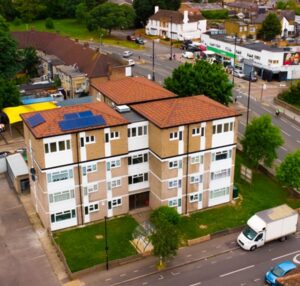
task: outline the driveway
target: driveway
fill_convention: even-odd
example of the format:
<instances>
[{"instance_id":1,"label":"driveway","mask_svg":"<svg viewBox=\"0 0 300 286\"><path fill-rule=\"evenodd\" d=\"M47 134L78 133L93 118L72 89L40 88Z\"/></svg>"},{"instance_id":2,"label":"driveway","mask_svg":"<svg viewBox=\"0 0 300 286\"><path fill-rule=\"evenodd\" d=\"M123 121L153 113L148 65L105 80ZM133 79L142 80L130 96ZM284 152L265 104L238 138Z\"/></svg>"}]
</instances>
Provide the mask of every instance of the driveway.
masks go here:
<instances>
[{"instance_id":1,"label":"driveway","mask_svg":"<svg viewBox=\"0 0 300 286\"><path fill-rule=\"evenodd\" d=\"M60 285L50 266L50 265L38 239L27 217L26 213L15 192L10 186L4 174L0 174L0 286L42 286L56 286Z\"/></svg>"}]
</instances>

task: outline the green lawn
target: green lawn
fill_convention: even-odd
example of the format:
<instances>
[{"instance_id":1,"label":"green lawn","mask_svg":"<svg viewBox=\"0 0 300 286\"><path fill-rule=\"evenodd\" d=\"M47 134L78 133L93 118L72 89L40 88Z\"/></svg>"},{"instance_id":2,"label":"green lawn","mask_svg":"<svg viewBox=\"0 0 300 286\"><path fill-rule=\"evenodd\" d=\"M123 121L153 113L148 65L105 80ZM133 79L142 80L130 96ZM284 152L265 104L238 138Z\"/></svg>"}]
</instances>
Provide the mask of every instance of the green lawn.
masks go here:
<instances>
[{"instance_id":1,"label":"green lawn","mask_svg":"<svg viewBox=\"0 0 300 286\"><path fill-rule=\"evenodd\" d=\"M74 39L76 38L82 40L100 42L99 34L97 31L89 32L84 24L80 23L75 19L54 19L53 21L55 29L46 29L44 20L36 21L29 24L23 24L16 26L12 23L10 23L10 31L25 31L29 30L33 28L38 31L50 32L54 33L58 31L61 35L70 37ZM102 39L103 43L122 46L131 49L144 49L144 47L140 45L134 44L136 43L130 41L117 39L111 36L107 36Z\"/></svg>"},{"instance_id":2,"label":"green lawn","mask_svg":"<svg viewBox=\"0 0 300 286\"><path fill-rule=\"evenodd\" d=\"M241 162L243 162L243 158L239 155L237 155L236 166L235 183L238 187L242 199L237 200L236 205L226 206L199 212L193 214L189 217L183 217L180 228L184 240L194 238L226 229L227 228L243 225L255 212L285 203L294 208L300 207L300 200L289 197L288 193L282 189L280 185L269 177L259 172L255 172L252 184L251 185L240 179L239 172Z\"/></svg>"},{"instance_id":3,"label":"green lawn","mask_svg":"<svg viewBox=\"0 0 300 286\"><path fill-rule=\"evenodd\" d=\"M57 244L59 245L65 256L70 269L73 272L77 271L99 264L106 262L105 249L105 238L104 221L96 224L90 225L83 228L79 228L68 231L63 231L54 233L54 238ZM107 223L109 255L109 260L113 260L130 256L137 253L133 246L129 242L132 238L132 233L138 224L131 216L126 216L121 218L110 220Z\"/></svg>"}]
</instances>

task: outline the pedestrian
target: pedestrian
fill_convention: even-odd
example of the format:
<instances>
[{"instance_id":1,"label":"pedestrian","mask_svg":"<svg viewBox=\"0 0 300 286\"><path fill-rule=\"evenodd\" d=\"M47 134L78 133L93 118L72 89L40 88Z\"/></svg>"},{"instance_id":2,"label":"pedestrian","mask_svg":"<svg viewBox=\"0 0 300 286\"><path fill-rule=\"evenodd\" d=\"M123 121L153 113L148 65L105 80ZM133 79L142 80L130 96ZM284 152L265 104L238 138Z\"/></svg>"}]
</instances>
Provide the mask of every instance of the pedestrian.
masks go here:
<instances>
[{"instance_id":1,"label":"pedestrian","mask_svg":"<svg viewBox=\"0 0 300 286\"><path fill-rule=\"evenodd\" d=\"M234 100L236 104L237 101L237 97L236 96Z\"/></svg>"},{"instance_id":2,"label":"pedestrian","mask_svg":"<svg viewBox=\"0 0 300 286\"><path fill-rule=\"evenodd\" d=\"M177 55L173 54L173 59L176 60L176 56Z\"/></svg>"},{"instance_id":3,"label":"pedestrian","mask_svg":"<svg viewBox=\"0 0 300 286\"><path fill-rule=\"evenodd\" d=\"M280 114L280 110L278 109L277 108L275 112L276 116L279 116Z\"/></svg>"}]
</instances>

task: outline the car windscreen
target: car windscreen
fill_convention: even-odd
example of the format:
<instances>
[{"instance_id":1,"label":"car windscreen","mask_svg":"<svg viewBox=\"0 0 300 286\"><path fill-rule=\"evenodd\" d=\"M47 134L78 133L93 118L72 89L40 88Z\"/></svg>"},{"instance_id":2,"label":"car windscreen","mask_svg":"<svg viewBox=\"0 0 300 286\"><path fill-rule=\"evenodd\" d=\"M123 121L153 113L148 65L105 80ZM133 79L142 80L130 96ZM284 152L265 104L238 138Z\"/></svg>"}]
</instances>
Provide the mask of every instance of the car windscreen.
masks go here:
<instances>
[{"instance_id":1,"label":"car windscreen","mask_svg":"<svg viewBox=\"0 0 300 286\"><path fill-rule=\"evenodd\" d=\"M278 277L282 277L285 273L284 271L281 267L277 266L275 266L271 271L274 275Z\"/></svg>"},{"instance_id":2,"label":"car windscreen","mask_svg":"<svg viewBox=\"0 0 300 286\"><path fill-rule=\"evenodd\" d=\"M256 236L257 234L253 229L248 226L244 229L243 233L249 240L253 240Z\"/></svg>"}]
</instances>

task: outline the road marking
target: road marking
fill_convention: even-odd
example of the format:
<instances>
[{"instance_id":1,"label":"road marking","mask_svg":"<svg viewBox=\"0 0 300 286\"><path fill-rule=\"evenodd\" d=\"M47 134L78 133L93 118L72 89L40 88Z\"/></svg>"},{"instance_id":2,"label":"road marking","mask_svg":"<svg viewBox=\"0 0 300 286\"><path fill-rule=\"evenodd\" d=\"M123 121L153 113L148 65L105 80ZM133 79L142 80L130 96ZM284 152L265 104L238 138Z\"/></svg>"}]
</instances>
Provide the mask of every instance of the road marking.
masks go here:
<instances>
[{"instance_id":1,"label":"road marking","mask_svg":"<svg viewBox=\"0 0 300 286\"><path fill-rule=\"evenodd\" d=\"M254 267L256 265L252 265L245 267L231 272L223 274L218 277L221 277L222 278L236 273L239 272L249 269Z\"/></svg>"},{"instance_id":2,"label":"road marking","mask_svg":"<svg viewBox=\"0 0 300 286\"><path fill-rule=\"evenodd\" d=\"M35 260L41 258L45 256L45 254L44 254L37 256L27 259L29 261Z\"/></svg>"},{"instance_id":3,"label":"road marking","mask_svg":"<svg viewBox=\"0 0 300 286\"><path fill-rule=\"evenodd\" d=\"M290 134L289 134L283 130L281 130L283 133L290 137Z\"/></svg>"},{"instance_id":4,"label":"road marking","mask_svg":"<svg viewBox=\"0 0 300 286\"><path fill-rule=\"evenodd\" d=\"M201 282L198 282L194 284L190 284L189 286L194 286L201 285Z\"/></svg>"},{"instance_id":5,"label":"road marking","mask_svg":"<svg viewBox=\"0 0 300 286\"><path fill-rule=\"evenodd\" d=\"M273 258L273 259L270 260L273 261L274 261L282 258L288 256L299 253L300 251L300 250L293 252L277 257Z\"/></svg>"},{"instance_id":6,"label":"road marking","mask_svg":"<svg viewBox=\"0 0 300 286\"><path fill-rule=\"evenodd\" d=\"M122 277L126 276L126 273L122 273L124 274L120 274L120 277Z\"/></svg>"},{"instance_id":7,"label":"road marking","mask_svg":"<svg viewBox=\"0 0 300 286\"><path fill-rule=\"evenodd\" d=\"M162 275L160 275L158 279L159 280L160 280L164 279L164 276Z\"/></svg>"},{"instance_id":8,"label":"road marking","mask_svg":"<svg viewBox=\"0 0 300 286\"><path fill-rule=\"evenodd\" d=\"M147 282L143 282L142 285L147 285L149 283Z\"/></svg>"},{"instance_id":9,"label":"road marking","mask_svg":"<svg viewBox=\"0 0 300 286\"><path fill-rule=\"evenodd\" d=\"M140 270L138 269L137 269L132 272L136 273Z\"/></svg>"},{"instance_id":10,"label":"road marking","mask_svg":"<svg viewBox=\"0 0 300 286\"><path fill-rule=\"evenodd\" d=\"M109 281L113 279L112 278L109 278L105 279L105 281Z\"/></svg>"},{"instance_id":11,"label":"road marking","mask_svg":"<svg viewBox=\"0 0 300 286\"><path fill-rule=\"evenodd\" d=\"M297 259L298 255L299 257L300 259L300 254L295 255L297 256L294 256L293 261L294 263L299 264L300 264L300 260Z\"/></svg>"},{"instance_id":12,"label":"road marking","mask_svg":"<svg viewBox=\"0 0 300 286\"><path fill-rule=\"evenodd\" d=\"M190 254L186 255L186 257L191 257L192 255L193 254Z\"/></svg>"},{"instance_id":13,"label":"road marking","mask_svg":"<svg viewBox=\"0 0 300 286\"><path fill-rule=\"evenodd\" d=\"M255 281L253 282L258 282L262 279L259 278L257 278L253 280Z\"/></svg>"},{"instance_id":14,"label":"road marking","mask_svg":"<svg viewBox=\"0 0 300 286\"><path fill-rule=\"evenodd\" d=\"M287 124L288 124L290 123L286 120L284 119L280 119Z\"/></svg>"},{"instance_id":15,"label":"road marking","mask_svg":"<svg viewBox=\"0 0 300 286\"><path fill-rule=\"evenodd\" d=\"M171 272L172 275L175 276L180 274L180 272Z\"/></svg>"},{"instance_id":16,"label":"road marking","mask_svg":"<svg viewBox=\"0 0 300 286\"><path fill-rule=\"evenodd\" d=\"M280 148L287 152L288 150L286 148L281 146Z\"/></svg>"}]
</instances>

